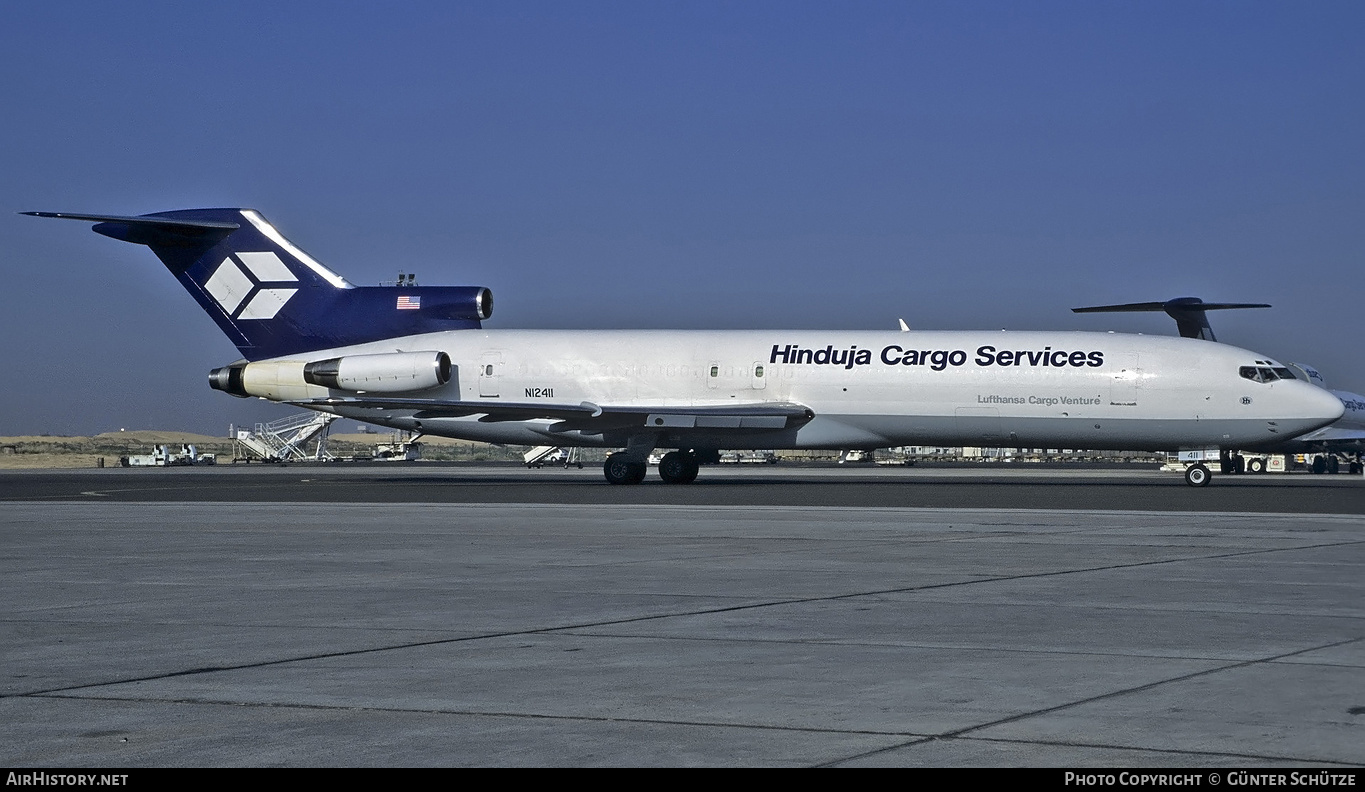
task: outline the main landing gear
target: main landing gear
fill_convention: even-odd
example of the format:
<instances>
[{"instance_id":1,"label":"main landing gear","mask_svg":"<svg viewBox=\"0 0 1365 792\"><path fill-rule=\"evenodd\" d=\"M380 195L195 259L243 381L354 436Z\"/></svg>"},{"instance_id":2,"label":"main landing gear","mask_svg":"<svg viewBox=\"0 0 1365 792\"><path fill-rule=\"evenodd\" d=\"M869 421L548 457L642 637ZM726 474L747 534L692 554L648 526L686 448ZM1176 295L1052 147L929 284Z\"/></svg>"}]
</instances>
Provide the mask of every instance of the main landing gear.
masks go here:
<instances>
[{"instance_id":1,"label":"main landing gear","mask_svg":"<svg viewBox=\"0 0 1365 792\"><path fill-rule=\"evenodd\" d=\"M644 480L647 472L647 461L632 461L625 452L618 452L608 456L604 464L604 474L608 482L615 485L638 484Z\"/></svg>"},{"instance_id":2,"label":"main landing gear","mask_svg":"<svg viewBox=\"0 0 1365 792\"><path fill-rule=\"evenodd\" d=\"M693 482L698 476L700 463L696 454L680 451L673 451L663 456L658 465L660 478L667 484L685 484ZM626 452L617 452L608 456L603 467L604 475L610 484L639 484L646 478L648 464L644 461L633 461Z\"/></svg>"},{"instance_id":3,"label":"main landing gear","mask_svg":"<svg viewBox=\"0 0 1365 792\"><path fill-rule=\"evenodd\" d=\"M672 484L685 484L693 482L698 477L699 467L699 461L694 454L678 451L674 451L664 455L660 461L658 468L659 475L664 482Z\"/></svg>"}]
</instances>

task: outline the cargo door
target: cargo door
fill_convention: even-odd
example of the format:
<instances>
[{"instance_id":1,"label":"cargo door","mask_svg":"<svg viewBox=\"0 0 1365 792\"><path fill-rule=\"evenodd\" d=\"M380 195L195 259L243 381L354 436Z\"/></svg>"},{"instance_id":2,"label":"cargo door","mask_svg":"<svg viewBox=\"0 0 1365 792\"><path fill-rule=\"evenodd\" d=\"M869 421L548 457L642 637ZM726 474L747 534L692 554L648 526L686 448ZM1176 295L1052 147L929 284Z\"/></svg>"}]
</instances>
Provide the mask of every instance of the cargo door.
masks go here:
<instances>
[{"instance_id":1,"label":"cargo door","mask_svg":"<svg viewBox=\"0 0 1365 792\"><path fill-rule=\"evenodd\" d=\"M1111 406L1137 407L1142 386L1142 378L1137 353L1123 353L1118 355L1116 361L1120 367L1115 373L1111 382Z\"/></svg>"}]
</instances>

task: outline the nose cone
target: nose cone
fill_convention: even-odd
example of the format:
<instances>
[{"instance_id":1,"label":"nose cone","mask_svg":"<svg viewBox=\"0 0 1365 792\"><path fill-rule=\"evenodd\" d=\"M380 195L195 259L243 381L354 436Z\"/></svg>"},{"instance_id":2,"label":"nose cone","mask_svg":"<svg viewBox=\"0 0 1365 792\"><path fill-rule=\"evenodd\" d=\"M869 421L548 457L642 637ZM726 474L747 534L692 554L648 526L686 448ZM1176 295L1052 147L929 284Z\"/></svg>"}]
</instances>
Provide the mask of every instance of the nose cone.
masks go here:
<instances>
[{"instance_id":1,"label":"nose cone","mask_svg":"<svg viewBox=\"0 0 1365 792\"><path fill-rule=\"evenodd\" d=\"M1344 403L1333 393L1306 383L1292 383L1296 386L1294 396L1296 404L1300 406L1304 421L1305 431L1311 431L1333 423L1342 417L1345 411Z\"/></svg>"}]
</instances>

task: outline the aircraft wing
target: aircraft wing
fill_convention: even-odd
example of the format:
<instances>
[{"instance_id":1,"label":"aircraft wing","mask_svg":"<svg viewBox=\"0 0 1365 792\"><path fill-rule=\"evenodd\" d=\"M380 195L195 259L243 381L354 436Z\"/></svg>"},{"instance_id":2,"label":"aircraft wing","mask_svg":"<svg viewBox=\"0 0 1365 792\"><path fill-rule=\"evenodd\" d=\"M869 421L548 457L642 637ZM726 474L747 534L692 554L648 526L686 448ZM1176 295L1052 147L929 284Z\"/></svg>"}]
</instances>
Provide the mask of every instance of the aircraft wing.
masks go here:
<instances>
[{"instance_id":1,"label":"aircraft wing","mask_svg":"<svg viewBox=\"0 0 1365 792\"><path fill-rule=\"evenodd\" d=\"M1335 428L1330 426L1293 439L1295 443L1304 443L1325 448L1330 447L1365 447L1365 431L1354 429Z\"/></svg>"},{"instance_id":2,"label":"aircraft wing","mask_svg":"<svg viewBox=\"0 0 1365 792\"><path fill-rule=\"evenodd\" d=\"M807 406L786 402L773 402L688 406L610 406L583 402L577 405L548 403L390 398L334 397L322 399L291 401L294 405L315 409L345 408L414 411L413 417L419 419L480 415L480 422L496 422L547 419L559 421L550 431L581 431L587 433L633 428L675 431L683 430L724 431L770 431L801 426L813 418L814 414Z\"/></svg>"}]
</instances>

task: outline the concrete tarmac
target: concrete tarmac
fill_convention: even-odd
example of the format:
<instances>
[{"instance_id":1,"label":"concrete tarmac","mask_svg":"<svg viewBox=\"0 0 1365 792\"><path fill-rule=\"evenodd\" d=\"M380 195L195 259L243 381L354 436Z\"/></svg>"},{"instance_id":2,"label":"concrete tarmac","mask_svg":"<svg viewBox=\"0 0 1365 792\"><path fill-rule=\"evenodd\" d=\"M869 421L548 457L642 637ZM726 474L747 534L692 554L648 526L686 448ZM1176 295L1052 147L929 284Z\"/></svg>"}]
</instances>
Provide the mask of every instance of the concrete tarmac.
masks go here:
<instances>
[{"instance_id":1,"label":"concrete tarmac","mask_svg":"<svg viewBox=\"0 0 1365 792\"><path fill-rule=\"evenodd\" d=\"M919 467L763 465L707 466L693 486L666 485L653 473L639 486L611 486L598 467L529 470L521 466L424 463L329 464L0 471L0 502L16 500L242 502L301 501L415 503L551 503L721 506L726 505L1071 509L1094 508L1133 510L1331 513L1365 515L1365 477L1354 475L1269 474L1232 476L1216 475L1207 488L1188 487L1179 472L1162 472L1150 466L987 464L958 467Z\"/></svg>"},{"instance_id":2,"label":"concrete tarmac","mask_svg":"<svg viewBox=\"0 0 1365 792\"><path fill-rule=\"evenodd\" d=\"M1365 761L1365 528L1358 477L1280 477L1277 511L1172 510L1175 493L1222 494L1204 504L1254 498L1253 478L1221 478L1204 491L1185 487L1178 474L1054 472L1024 482L975 472L931 473L927 484L902 472L738 471L688 487L599 485L600 471L283 468L247 471L210 470L0 474L0 653L0 763L11 767L272 766L934 766L1174 767L1361 766ZM989 507L877 503L936 483L952 485ZM997 503L1052 480L1070 504L1027 510ZM850 485L873 504L816 505L797 495ZM1145 491L1151 508L1112 508L1135 497ZM1340 514L1313 508L1326 492Z\"/></svg>"}]
</instances>

